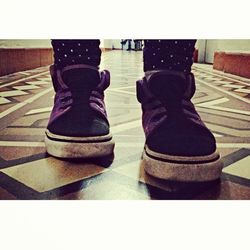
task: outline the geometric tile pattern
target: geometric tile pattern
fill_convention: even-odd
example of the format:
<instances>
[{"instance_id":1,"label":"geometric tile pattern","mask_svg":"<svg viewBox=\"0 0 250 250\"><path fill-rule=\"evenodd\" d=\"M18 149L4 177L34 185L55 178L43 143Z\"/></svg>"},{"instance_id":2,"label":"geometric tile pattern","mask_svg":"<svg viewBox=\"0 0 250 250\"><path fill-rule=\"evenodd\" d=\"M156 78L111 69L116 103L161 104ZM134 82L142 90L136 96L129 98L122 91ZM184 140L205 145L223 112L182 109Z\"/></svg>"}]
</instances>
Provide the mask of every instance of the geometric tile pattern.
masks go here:
<instances>
[{"instance_id":1,"label":"geometric tile pattern","mask_svg":"<svg viewBox=\"0 0 250 250\"><path fill-rule=\"evenodd\" d=\"M111 70L111 87L106 91L105 99L113 136L116 144L114 156L101 159L87 160L63 161L47 155L44 146L44 132L52 106L54 94L49 74L48 67L39 68L6 76L0 78L0 199L163 199L250 199L250 91L250 80L242 78L238 79L232 76L218 72L198 63L193 65L193 72L196 78L196 91L193 101L203 120L216 137L218 149L223 159L224 167L221 179L213 182L205 183L179 183L163 181L149 176L144 172L141 156L144 140L144 136L141 124L141 111L140 106L136 99L135 81L143 76L141 52L112 51L103 53L101 68Z\"/></svg>"}]
</instances>

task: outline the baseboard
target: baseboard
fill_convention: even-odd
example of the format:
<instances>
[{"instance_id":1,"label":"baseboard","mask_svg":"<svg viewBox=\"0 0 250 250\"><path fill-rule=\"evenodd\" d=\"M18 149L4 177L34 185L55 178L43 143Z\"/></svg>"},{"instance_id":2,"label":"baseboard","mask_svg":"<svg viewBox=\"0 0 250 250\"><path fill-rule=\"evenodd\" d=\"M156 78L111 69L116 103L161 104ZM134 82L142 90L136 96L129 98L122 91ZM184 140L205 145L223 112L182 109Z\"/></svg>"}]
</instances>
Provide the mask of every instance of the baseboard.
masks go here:
<instances>
[{"instance_id":1,"label":"baseboard","mask_svg":"<svg viewBox=\"0 0 250 250\"><path fill-rule=\"evenodd\" d=\"M27 70L44 66L49 65L53 63L53 52L52 48L31 48L27 49L23 48L0 48L0 76L10 74L15 72Z\"/></svg>"},{"instance_id":2,"label":"baseboard","mask_svg":"<svg viewBox=\"0 0 250 250\"><path fill-rule=\"evenodd\" d=\"M0 51L0 76L6 75L20 71L22 71L36 68L52 64L53 62L53 52L52 48L39 48L21 49L17 48L5 49L1 48Z\"/></svg>"},{"instance_id":3,"label":"baseboard","mask_svg":"<svg viewBox=\"0 0 250 250\"><path fill-rule=\"evenodd\" d=\"M197 63L198 61L198 49L195 49L193 55L193 62Z\"/></svg>"},{"instance_id":4,"label":"baseboard","mask_svg":"<svg viewBox=\"0 0 250 250\"><path fill-rule=\"evenodd\" d=\"M53 63L53 49L51 48L0 48L0 76L2 76L21 71L23 71L40 67L50 65ZM122 50L118 48L117 49L107 48L106 48L101 48L102 52L108 52L114 50ZM197 49L194 53L194 61L197 62L198 55L198 51Z\"/></svg>"},{"instance_id":5,"label":"baseboard","mask_svg":"<svg viewBox=\"0 0 250 250\"><path fill-rule=\"evenodd\" d=\"M225 52L221 51L223 52L215 52L214 55L214 61L213 68L224 72L243 77L250 78L250 53L244 52Z\"/></svg>"},{"instance_id":6,"label":"baseboard","mask_svg":"<svg viewBox=\"0 0 250 250\"><path fill-rule=\"evenodd\" d=\"M101 51L104 52L112 51L112 48L101 48Z\"/></svg>"},{"instance_id":7,"label":"baseboard","mask_svg":"<svg viewBox=\"0 0 250 250\"><path fill-rule=\"evenodd\" d=\"M36 68L53 64L53 49L51 48L0 48L0 76L11 74L16 72L28 70ZM104 52L110 51L113 49L109 48L102 48L100 49Z\"/></svg>"}]
</instances>

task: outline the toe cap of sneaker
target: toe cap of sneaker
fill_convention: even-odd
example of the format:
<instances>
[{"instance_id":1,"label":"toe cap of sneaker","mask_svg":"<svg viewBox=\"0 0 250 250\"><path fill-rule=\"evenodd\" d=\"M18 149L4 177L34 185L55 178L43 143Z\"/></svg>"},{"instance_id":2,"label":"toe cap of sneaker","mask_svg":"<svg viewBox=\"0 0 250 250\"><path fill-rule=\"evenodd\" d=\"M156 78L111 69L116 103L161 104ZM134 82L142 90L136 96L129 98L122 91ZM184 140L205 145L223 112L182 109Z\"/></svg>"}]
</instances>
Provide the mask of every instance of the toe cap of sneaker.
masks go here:
<instances>
[{"instance_id":1,"label":"toe cap of sneaker","mask_svg":"<svg viewBox=\"0 0 250 250\"><path fill-rule=\"evenodd\" d=\"M213 137L202 136L186 135L176 135L174 136L152 138L153 139L147 141L147 146L152 150L159 153L172 155L185 156L202 156L212 154L216 149L216 145L215 141Z\"/></svg>"}]
</instances>

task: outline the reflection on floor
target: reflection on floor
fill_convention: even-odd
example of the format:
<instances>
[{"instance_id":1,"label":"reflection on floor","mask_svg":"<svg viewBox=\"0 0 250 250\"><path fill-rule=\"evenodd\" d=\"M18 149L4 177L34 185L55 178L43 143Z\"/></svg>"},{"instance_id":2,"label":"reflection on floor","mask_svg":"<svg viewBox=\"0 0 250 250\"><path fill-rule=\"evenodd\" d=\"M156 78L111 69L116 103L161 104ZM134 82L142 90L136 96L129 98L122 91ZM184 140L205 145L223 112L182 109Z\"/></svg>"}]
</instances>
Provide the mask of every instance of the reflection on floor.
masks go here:
<instances>
[{"instance_id":1,"label":"reflection on floor","mask_svg":"<svg viewBox=\"0 0 250 250\"><path fill-rule=\"evenodd\" d=\"M89 161L64 161L51 157L46 154L43 141L45 129L53 101L53 92L50 78L47 67L18 73L0 78L0 199L7 199L250 199L250 84L250 80L238 78L212 70L211 66L195 64L193 68L197 83L197 91L193 100L203 119L216 136L218 148L223 159L224 165L223 175L220 180L210 183L198 183L194 184L180 183L172 183L155 179L145 174L140 161L144 141L144 137L141 125L141 109L136 99L135 86L135 81L143 75L142 68L142 52L129 52L114 51L104 53L101 67L109 69L112 75L111 87L106 93L106 101L113 135L116 142L115 158L97 159Z\"/></svg>"}]
</instances>

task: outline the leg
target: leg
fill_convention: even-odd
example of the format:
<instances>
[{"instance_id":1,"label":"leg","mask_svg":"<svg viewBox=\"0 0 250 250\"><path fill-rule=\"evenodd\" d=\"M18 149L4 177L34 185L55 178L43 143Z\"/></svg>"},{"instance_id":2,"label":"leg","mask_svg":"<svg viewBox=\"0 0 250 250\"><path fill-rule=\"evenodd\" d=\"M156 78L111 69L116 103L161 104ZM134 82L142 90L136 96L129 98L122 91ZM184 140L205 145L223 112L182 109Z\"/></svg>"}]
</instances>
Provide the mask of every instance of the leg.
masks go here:
<instances>
[{"instance_id":1,"label":"leg","mask_svg":"<svg viewBox=\"0 0 250 250\"><path fill-rule=\"evenodd\" d=\"M152 175L164 179L183 181L206 181L219 178L222 166L216 148L215 138L202 121L194 106L191 101L195 91L195 83L193 74L191 73L192 57L194 50L195 40L145 40L144 55L144 66L145 76L142 81L137 81L137 96L142 105L143 115L143 125L146 137L145 150L144 154L145 170Z\"/></svg>"},{"instance_id":2,"label":"leg","mask_svg":"<svg viewBox=\"0 0 250 250\"><path fill-rule=\"evenodd\" d=\"M131 39L128 39L128 47L127 51L131 51Z\"/></svg>"},{"instance_id":3,"label":"leg","mask_svg":"<svg viewBox=\"0 0 250 250\"><path fill-rule=\"evenodd\" d=\"M196 40L144 40L144 45L145 45L143 53L144 65L144 71L157 70L172 70L181 71L185 73L190 73L193 60L193 56Z\"/></svg>"},{"instance_id":4,"label":"leg","mask_svg":"<svg viewBox=\"0 0 250 250\"><path fill-rule=\"evenodd\" d=\"M100 63L101 55L101 51L99 48L100 40L52 40L52 44L54 51L54 55L55 63L50 69L53 85L56 93L54 105L47 128L45 140L46 146L48 153L57 157L68 158L95 157L111 154L114 147L109 129L109 124L104 103L104 90L109 86L110 80L108 71L99 72L98 67Z\"/></svg>"},{"instance_id":5,"label":"leg","mask_svg":"<svg viewBox=\"0 0 250 250\"><path fill-rule=\"evenodd\" d=\"M96 67L98 67L100 63L101 59L101 51L99 47L100 43L100 40L52 40L51 43L53 47L54 55L54 65L58 68L62 68L69 65L82 64L90 65Z\"/></svg>"}]
</instances>

